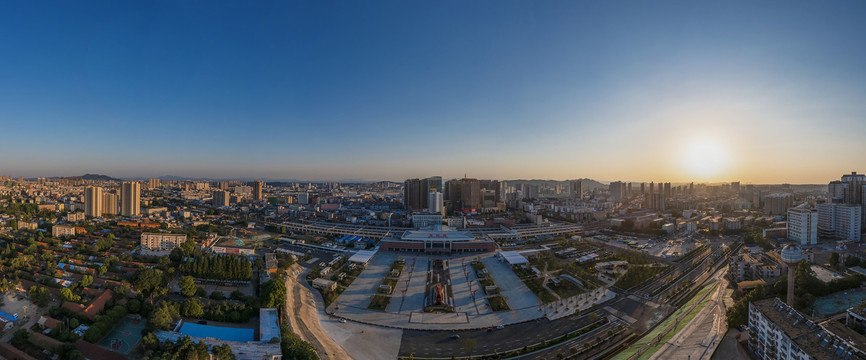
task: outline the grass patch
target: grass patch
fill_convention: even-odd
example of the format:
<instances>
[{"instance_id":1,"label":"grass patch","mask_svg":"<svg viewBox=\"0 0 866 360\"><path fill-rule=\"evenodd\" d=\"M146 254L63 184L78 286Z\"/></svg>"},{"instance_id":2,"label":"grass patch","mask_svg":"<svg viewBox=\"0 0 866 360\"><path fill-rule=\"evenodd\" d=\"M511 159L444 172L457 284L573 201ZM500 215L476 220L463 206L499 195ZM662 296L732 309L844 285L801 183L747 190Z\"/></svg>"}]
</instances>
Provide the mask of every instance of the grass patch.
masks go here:
<instances>
[{"instance_id":1,"label":"grass patch","mask_svg":"<svg viewBox=\"0 0 866 360\"><path fill-rule=\"evenodd\" d=\"M570 281L565 279L562 279L559 286L550 288L555 292L562 298L567 298L581 294L586 292L577 285Z\"/></svg>"},{"instance_id":2,"label":"grass patch","mask_svg":"<svg viewBox=\"0 0 866 360\"><path fill-rule=\"evenodd\" d=\"M393 278L384 278L382 282L382 285L388 285L392 287L392 289L395 288L398 280Z\"/></svg>"},{"instance_id":3,"label":"grass patch","mask_svg":"<svg viewBox=\"0 0 866 360\"><path fill-rule=\"evenodd\" d=\"M505 297L501 295L497 295L486 298L490 304L492 311L504 311L509 310Z\"/></svg>"},{"instance_id":4,"label":"grass patch","mask_svg":"<svg viewBox=\"0 0 866 360\"><path fill-rule=\"evenodd\" d=\"M389 303L391 298L388 296L376 294L371 297L371 301L368 309L383 311L385 310Z\"/></svg>"},{"instance_id":5,"label":"grass patch","mask_svg":"<svg viewBox=\"0 0 866 360\"><path fill-rule=\"evenodd\" d=\"M524 283L538 298L542 303L547 303L552 302L557 300L557 298L543 287L542 279L538 278L533 274L532 276L525 278L521 279Z\"/></svg>"}]
</instances>

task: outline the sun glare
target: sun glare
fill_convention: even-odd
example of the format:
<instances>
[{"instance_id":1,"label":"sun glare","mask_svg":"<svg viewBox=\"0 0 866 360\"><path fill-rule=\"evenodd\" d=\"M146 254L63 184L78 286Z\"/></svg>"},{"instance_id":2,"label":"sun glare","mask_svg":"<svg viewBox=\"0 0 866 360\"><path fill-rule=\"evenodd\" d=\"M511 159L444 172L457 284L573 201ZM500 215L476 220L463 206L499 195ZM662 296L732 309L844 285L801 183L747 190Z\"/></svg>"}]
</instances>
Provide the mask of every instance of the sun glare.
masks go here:
<instances>
[{"instance_id":1,"label":"sun glare","mask_svg":"<svg viewBox=\"0 0 866 360\"><path fill-rule=\"evenodd\" d=\"M719 175L726 169L728 161L726 149L717 142L712 139L704 138L694 139L687 144L683 150L683 167L688 174L694 177L706 180Z\"/></svg>"}]
</instances>

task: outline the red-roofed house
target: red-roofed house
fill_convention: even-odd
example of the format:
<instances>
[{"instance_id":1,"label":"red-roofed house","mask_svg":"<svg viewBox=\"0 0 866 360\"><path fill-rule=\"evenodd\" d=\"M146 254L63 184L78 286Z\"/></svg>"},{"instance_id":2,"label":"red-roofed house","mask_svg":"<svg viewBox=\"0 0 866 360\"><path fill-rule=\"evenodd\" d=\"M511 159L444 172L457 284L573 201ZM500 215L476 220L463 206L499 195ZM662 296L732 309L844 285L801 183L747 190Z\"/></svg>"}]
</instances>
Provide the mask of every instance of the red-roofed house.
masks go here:
<instances>
[{"instance_id":1,"label":"red-roofed house","mask_svg":"<svg viewBox=\"0 0 866 360\"><path fill-rule=\"evenodd\" d=\"M44 316L40 316L39 321L38 319L38 324L44 328L51 329L53 329L60 325L60 321L51 317Z\"/></svg>"}]
</instances>

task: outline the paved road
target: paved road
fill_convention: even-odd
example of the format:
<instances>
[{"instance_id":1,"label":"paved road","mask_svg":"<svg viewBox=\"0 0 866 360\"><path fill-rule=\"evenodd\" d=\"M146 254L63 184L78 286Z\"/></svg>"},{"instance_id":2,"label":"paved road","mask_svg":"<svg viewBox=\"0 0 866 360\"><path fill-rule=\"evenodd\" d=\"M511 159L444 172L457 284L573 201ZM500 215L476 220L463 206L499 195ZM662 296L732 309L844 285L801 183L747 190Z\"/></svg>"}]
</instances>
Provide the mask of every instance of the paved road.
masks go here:
<instances>
[{"instance_id":1,"label":"paved road","mask_svg":"<svg viewBox=\"0 0 866 360\"><path fill-rule=\"evenodd\" d=\"M465 342L470 339L474 340L477 345L472 353L477 354L491 353L495 350L502 352L534 344L540 342L544 339L551 339L590 324L593 320L588 316L582 316L578 318L572 316L567 318L551 321L544 318L526 323L508 326L501 330L441 331L404 330L400 350L400 356L407 356L413 354L417 357L431 357L464 356L469 354L465 350ZM450 339L451 334L459 334L461 339ZM606 316L606 312L600 310L597 315Z\"/></svg>"},{"instance_id":2,"label":"paved road","mask_svg":"<svg viewBox=\"0 0 866 360\"><path fill-rule=\"evenodd\" d=\"M615 334L619 325L626 325L617 320L608 323L588 333L576 338L568 340L560 344L532 353L520 356L514 357L514 359L528 360L543 359L557 359L559 354L568 355L575 354L584 349L584 344L589 343L595 347L576 357L581 359L591 357L622 338L620 334ZM601 343L595 343L597 337L605 340ZM613 336L608 336L608 331L612 332Z\"/></svg>"}]
</instances>

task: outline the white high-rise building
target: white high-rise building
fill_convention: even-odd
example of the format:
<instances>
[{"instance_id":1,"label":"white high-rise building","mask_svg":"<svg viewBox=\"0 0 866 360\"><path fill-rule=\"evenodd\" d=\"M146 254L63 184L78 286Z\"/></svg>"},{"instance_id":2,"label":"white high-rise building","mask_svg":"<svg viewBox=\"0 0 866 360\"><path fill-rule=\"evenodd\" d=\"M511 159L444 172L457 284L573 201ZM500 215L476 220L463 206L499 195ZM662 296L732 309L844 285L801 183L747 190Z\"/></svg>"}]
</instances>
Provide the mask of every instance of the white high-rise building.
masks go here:
<instances>
[{"instance_id":1,"label":"white high-rise building","mask_svg":"<svg viewBox=\"0 0 866 360\"><path fill-rule=\"evenodd\" d=\"M140 186L139 182L129 181L127 182L123 182L121 186L121 195L120 199L121 207L121 215L126 216L140 216Z\"/></svg>"},{"instance_id":2,"label":"white high-rise building","mask_svg":"<svg viewBox=\"0 0 866 360\"><path fill-rule=\"evenodd\" d=\"M428 204L429 204L428 212L432 213L441 214L443 210L443 197L441 192L435 191L431 191L429 194Z\"/></svg>"},{"instance_id":3,"label":"white high-rise building","mask_svg":"<svg viewBox=\"0 0 866 360\"><path fill-rule=\"evenodd\" d=\"M103 189L100 187L87 187L85 190L85 215L93 217L101 217L103 214Z\"/></svg>"},{"instance_id":4,"label":"white high-rise building","mask_svg":"<svg viewBox=\"0 0 866 360\"><path fill-rule=\"evenodd\" d=\"M787 233L788 240L797 242L802 245L817 244L818 220L818 212L814 210L806 208L793 208L788 210Z\"/></svg>"},{"instance_id":5,"label":"white high-rise building","mask_svg":"<svg viewBox=\"0 0 866 360\"><path fill-rule=\"evenodd\" d=\"M858 205L848 204L838 204L825 203L817 205L818 215L818 233L823 237L860 241L861 233L861 215L862 207Z\"/></svg>"}]
</instances>

